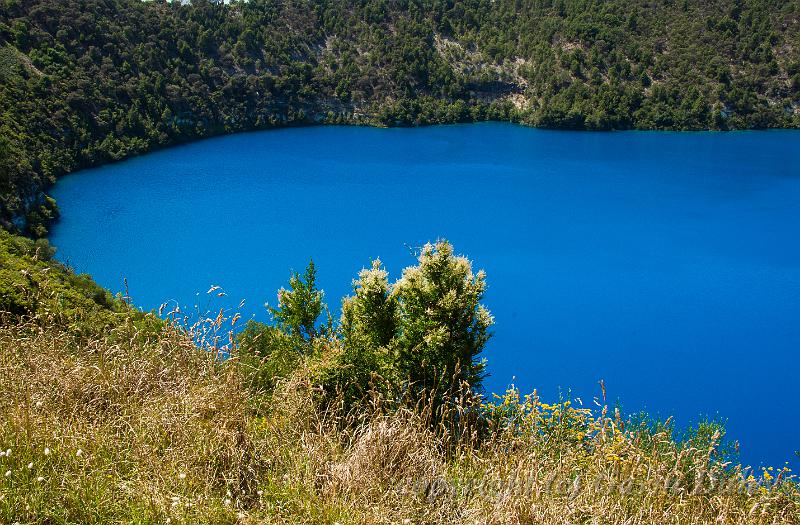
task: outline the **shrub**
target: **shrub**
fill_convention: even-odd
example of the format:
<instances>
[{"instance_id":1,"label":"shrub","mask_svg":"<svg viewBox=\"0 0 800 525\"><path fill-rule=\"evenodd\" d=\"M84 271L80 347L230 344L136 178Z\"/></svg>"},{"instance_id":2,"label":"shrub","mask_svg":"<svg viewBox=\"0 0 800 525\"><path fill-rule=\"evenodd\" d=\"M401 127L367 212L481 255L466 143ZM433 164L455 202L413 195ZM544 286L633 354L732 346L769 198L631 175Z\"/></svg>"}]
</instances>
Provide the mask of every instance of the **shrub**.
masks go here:
<instances>
[{"instance_id":1,"label":"shrub","mask_svg":"<svg viewBox=\"0 0 800 525\"><path fill-rule=\"evenodd\" d=\"M395 342L397 369L400 375L418 388L441 390L440 384L447 385L465 382L476 388L480 386L484 374L485 362L477 358L490 338L489 329L493 323L493 318L487 309L480 303L486 288L484 271L473 274L471 262L464 257L454 255L452 246L447 241L440 241L435 244L426 244L418 257L419 266L406 268L401 279L394 285L392 295L398 300L398 336Z\"/></svg>"},{"instance_id":2,"label":"shrub","mask_svg":"<svg viewBox=\"0 0 800 525\"><path fill-rule=\"evenodd\" d=\"M324 293L316 288L316 269L312 259L308 265L302 278L297 272L293 272L289 281L290 289L281 288L278 292L278 306L268 308L279 326L290 335L297 336L309 341L313 340L317 335L317 321L324 308L323 299Z\"/></svg>"},{"instance_id":3,"label":"shrub","mask_svg":"<svg viewBox=\"0 0 800 525\"><path fill-rule=\"evenodd\" d=\"M488 310L480 304L485 288L484 272L473 274L471 264L466 258L455 256L451 245L444 240L433 244L425 244L418 258L418 266L408 267L397 282L390 286L386 271L379 260L374 261L369 269L363 269L354 283L353 295L343 300L339 331L340 338L330 347L333 352L318 369L318 380L326 393L326 400L334 392L349 406L365 398L365 393L371 389L395 397L404 397L413 404L423 400L435 409L444 401L447 391L454 387L461 392L465 384L468 389L480 389L485 364L477 358L490 337L488 330L493 322Z\"/></svg>"},{"instance_id":4,"label":"shrub","mask_svg":"<svg viewBox=\"0 0 800 525\"><path fill-rule=\"evenodd\" d=\"M373 262L370 269L363 269L353 284L354 294L343 299L340 326L342 337L341 350L337 353L320 377L322 384L326 385L328 391L336 391L342 395L348 405L363 398L369 388L382 387L388 384L383 380L392 378L394 369L390 349L397 333L397 301L392 295L387 273L378 259Z\"/></svg>"}]
</instances>

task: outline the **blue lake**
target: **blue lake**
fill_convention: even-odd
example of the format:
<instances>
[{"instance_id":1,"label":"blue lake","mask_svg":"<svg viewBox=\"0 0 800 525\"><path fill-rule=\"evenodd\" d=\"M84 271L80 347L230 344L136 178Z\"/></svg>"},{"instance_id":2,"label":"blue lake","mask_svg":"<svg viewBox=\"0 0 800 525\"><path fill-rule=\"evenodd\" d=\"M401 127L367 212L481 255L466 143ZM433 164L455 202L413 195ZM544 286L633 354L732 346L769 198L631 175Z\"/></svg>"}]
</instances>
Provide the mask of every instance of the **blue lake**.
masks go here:
<instances>
[{"instance_id":1,"label":"blue lake","mask_svg":"<svg viewBox=\"0 0 800 525\"><path fill-rule=\"evenodd\" d=\"M493 123L409 129L314 127L240 134L182 146L64 177L53 190L63 215L50 236L61 259L113 291L122 291L125 277L135 304L149 310L171 300L190 310L236 305L245 298L244 316L267 321L264 302L275 303L275 291L286 283L290 269L302 270L313 256L329 306L336 312L358 270L380 256L393 278L414 261L412 250L425 242L445 238L487 272L489 287L485 302L496 318L495 335L484 354L489 363L488 391L503 391L512 381L525 392L536 388L547 402L569 393L591 406L601 378L626 412L644 410L688 424L703 416L727 418L730 437L741 441L742 460L749 464L800 465L800 391L800 133L788 131L726 133L554 132ZM210 285L221 285L229 297L211 300L206 293Z\"/></svg>"}]
</instances>

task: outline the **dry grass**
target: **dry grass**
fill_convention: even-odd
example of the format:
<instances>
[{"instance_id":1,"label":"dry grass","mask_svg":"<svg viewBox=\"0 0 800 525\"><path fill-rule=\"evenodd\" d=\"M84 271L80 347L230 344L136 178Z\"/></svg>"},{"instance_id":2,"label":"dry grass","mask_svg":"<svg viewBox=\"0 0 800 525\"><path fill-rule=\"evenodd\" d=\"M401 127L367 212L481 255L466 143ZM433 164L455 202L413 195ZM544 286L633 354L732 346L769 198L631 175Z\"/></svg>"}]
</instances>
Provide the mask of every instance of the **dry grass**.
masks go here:
<instances>
[{"instance_id":1,"label":"dry grass","mask_svg":"<svg viewBox=\"0 0 800 525\"><path fill-rule=\"evenodd\" d=\"M31 324L0 328L0 475L10 472L0 480L0 523L482 523L601 524L799 523L800 495L786 472L750 475L737 467L709 463L715 444L703 449L677 445L669 435L626 430L619 417L564 404L552 406L511 393L482 409L494 412L493 427L480 429L432 426L426 409L374 408L358 417L319 409L304 372L280 384L271 398L248 390L234 359L224 362L196 348L191 339L172 327L148 338L128 324L89 341L62 331ZM462 403L452 409L463 422L476 406Z\"/></svg>"}]
</instances>

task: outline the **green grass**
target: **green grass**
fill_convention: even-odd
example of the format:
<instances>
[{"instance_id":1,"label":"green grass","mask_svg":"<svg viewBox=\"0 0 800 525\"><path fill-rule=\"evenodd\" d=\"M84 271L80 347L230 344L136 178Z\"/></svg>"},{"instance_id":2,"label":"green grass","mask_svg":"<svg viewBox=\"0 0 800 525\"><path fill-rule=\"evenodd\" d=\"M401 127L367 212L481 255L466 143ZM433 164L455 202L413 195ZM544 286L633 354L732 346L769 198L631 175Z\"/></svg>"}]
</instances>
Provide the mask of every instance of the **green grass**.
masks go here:
<instances>
[{"instance_id":1,"label":"green grass","mask_svg":"<svg viewBox=\"0 0 800 525\"><path fill-rule=\"evenodd\" d=\"M27 238L12 235L0 228L0 312L9 323L20 316L35 316L41 322L56 326L68 327L71 331L91 333L127 320L139 324L144 323L156 327L162 323L152 316L147 316L129 306L122 297L115 297L107 290L99 286L86 274L77 275L68 268L53 259L55 251L44 238L34 241Z\"/></svg>"}]
</instances>

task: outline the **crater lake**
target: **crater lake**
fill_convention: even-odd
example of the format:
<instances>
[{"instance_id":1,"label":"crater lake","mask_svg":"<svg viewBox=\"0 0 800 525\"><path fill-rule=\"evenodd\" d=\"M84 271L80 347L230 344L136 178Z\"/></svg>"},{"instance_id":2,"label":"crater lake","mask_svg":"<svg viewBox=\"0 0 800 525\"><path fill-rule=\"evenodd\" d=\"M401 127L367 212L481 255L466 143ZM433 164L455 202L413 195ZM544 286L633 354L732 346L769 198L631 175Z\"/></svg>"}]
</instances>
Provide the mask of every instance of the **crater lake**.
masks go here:
<instances>
[{"instance_id":1,"label":"crater lake","mask_svg":"<svg viewBox=\"0 0 800 525\"><path fill-rule=\"evenodd\" d=\"M484 384L488 392L502 392L513 383L525 393L537 389L544 401L578 397L591 408L604 380L611 404L618 400L626 414L645 410L658 417L675 416L679 429L705 418L727 420L728 438L741 441L741 461L754 465L799 465L800 431L800 132L784 131L717 133L618 132L598 133L544 131L509 124L489 123L405 129L310 127L239 134L184 145L63 177L52 190L62 214L50 237L60 259L114 292L123 292L125 278L134 304L148 310L179 305L187 312L217 312L221 307L240 310L244 318L269 321L264 302L275 304L278 287L285 286L291 269L302 271L312 257L334 319L359 270L380 256L394 282L422 244L444 238L487 273L488 288L484 302L495 317L494 336L484 352L490 374ZM205 293L213 284L221 287L226 297Z\"/></svg>"}]
</instances>

